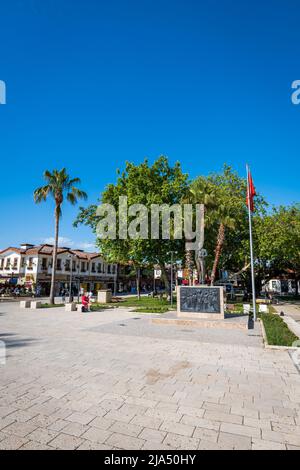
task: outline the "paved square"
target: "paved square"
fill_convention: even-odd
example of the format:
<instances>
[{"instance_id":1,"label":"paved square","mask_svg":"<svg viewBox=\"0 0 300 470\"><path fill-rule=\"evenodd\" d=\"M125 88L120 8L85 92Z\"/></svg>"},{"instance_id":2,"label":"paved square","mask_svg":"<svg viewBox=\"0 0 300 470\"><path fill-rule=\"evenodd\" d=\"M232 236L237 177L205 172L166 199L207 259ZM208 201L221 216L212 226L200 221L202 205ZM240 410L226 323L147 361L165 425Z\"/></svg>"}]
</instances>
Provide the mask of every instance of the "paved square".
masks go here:
<instances>
[{"instance_id":1,"label":"paved square","mask_svg":"<svg viewBox=\"0 0 300 470\"><path fill-rule=\"evenodd\" d=\"M7 344L7 365L0 365L0 449L255 449L300 449L300 377L287 351L264 350L259 328L249 335L247 331L219 329L194 329L150 323L149 315L134 313L122 308L92 313L65 312L62 308L31 310L20 309L16 303L0 303L0 339Z\"/></svg>"}]
</instances>

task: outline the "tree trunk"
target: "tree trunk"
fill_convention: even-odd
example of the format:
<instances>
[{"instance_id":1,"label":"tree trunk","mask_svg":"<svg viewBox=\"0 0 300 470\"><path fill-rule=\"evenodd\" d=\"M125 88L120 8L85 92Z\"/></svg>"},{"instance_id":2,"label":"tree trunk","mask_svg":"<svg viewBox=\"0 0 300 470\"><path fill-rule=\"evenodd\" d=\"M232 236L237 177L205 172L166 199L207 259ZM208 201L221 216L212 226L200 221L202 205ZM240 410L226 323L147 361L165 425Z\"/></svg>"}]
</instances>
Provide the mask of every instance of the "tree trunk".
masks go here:
<instances>
[{"instance_id":1,"label":"tree trunk","mask_svg":"<svg viewBox=\"0 0 300 470\"><path fill-rule=\"evenodd\" d=\"M51 285L49 302L50 304L54 304L55 284L56 267L57 257L58 240L59 232L59 207L57 206L55 210L55 238L53 251L52 268Z\"/></svg>"},{"instance_id":2,"label":"tree trunk","mask_svg":"<svg viewBox=\"0 0 300 470\"><path fill-rule=\"evenodd\" d=\"M297 272L298 271L294 270L295 280L295 296L298 296L299 293L298 288L298 279Z\"/></svg>"},{"instance_id":3,"label":"tree trunk","mask_svg":"<svg viewBox=\"0 0 300 470\"><path fill-rule=\"evenodd\" d=\"M139 301L141 296L140 291L140 267L137 267L136 270L136 279L137 291L137 295Z\"/></svg>"},{"instance_id":4,"label":"tree trunk","mask_svg":"<svg viewBox=\"0 0 300 470\"><path fill-rule=\"evenodd\" d=\"M219 227L216 248L215 253L215 257L211 275L211 286L213 286L215 281L217 269L219 262L224 242L225 236L225 227L223 223L221 223Z\"/></svg>"},{"instance_id":5,"label":"tree trunk","mask_svg":"<svg viewBox=\"0 0 300 470\"><path fill-rule=\"evenodd\" d=\"M118 287L119 269L119 263L117 263L116 267L116 271L114 283L114 296L116 296L117 295Z\"/></svg>"}]
</instances>

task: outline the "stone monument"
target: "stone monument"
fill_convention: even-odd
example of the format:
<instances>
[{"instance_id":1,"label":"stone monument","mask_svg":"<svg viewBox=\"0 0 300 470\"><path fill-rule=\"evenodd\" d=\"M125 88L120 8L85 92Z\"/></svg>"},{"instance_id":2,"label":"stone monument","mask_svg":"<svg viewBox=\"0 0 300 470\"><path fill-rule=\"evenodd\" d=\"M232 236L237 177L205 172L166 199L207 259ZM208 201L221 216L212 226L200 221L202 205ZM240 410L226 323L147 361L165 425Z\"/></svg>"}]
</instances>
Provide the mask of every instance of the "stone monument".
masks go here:
<instances>
[{"instance_id":1,"label":"stone monument","mask_svg":"<svg viewBox=\"0 0 300 470\"><path fill-rule=\"evenodd\" d=\"M222 286L202 286L198 285L196 286L179 286L177 293L177 317L200 318L216 320L218 319L222 320L225 318L224 313L224 292Z\"/></svg>"}]
</instances>

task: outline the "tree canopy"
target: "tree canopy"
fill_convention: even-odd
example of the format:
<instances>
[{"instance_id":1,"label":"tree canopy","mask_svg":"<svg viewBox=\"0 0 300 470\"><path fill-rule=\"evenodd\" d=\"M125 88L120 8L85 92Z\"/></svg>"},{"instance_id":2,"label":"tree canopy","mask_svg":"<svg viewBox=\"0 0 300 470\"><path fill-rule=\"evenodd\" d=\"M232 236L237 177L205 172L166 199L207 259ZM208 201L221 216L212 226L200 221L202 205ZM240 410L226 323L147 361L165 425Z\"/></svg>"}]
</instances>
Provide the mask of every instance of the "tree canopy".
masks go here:
<instances>
[{"instance_id":1,"label":"tree canopy","mask_svg":"<svg viewBox=\"0 0 300 470\"><path fill-rule=\"evenodd\" d=\"M188 175L183 173L179 162L172 166L166 156L161 156L151 165L146 158L140 165L127 162L123 172L118 171L117 181L107 185L98 202L112 204L116 210L118 230L118 205L120 196L127 196L128 207L134 204L143 204L150 211L152 204L169 205L187 203L201 203L205 205L205 239L204 246L209 253L206 259L207 271L214 279L219 268L233 272L249 271L249 239L248 210L246 204L247 183L245 178L240 176L232 167L225 165L220 173L212 173L207 176L200 175L190 182ZM268 205L262 195L258 193L255 197L255 211L253 215L253 227L254 249L257 271L263 265L265 269L283 269L290 268L298 276L300 269L300 214L299 203L286 208L282 206L268 211ZM173 240L171 235L171 239L132 238L111 240L97 238L97 244L100 250L107 259L117 262L132 262L136 267L146 265L150 266L159 265L165 278L165 264L170 262L170 251L176 252L176 259L185 263L185 238ZM94 204L85 208L81 207L74 225L83 224L90 226L96 235L96 229L99 218L96 214L98 204ZM196 255L194 261L198 268ZM129 225L132 218L128 217ZM148 220L150 234L150 220Z\"/></svg>"},{"instance_id":2,"label":"tree canopy","mask_svg":"<svg viewBox=\"0 0 300 470\"><path fill-rule=\"evenodd\" d=\"M140 165L127 162L124 172L118 172L117 182L108 185L103 192L99 203L109 203L115 207L117 218L116 217L118 234L119 196L126 196L128 207L134 204L143 204L150 212L152 204L166 205L180 204L188 188L188 175L183 173L178 162L172 167L165 156L161 156L151 166L146 158ZM124 239L118 237L114 240L97 238L97 244L100 250L107 259L117 262L126 262L131 261L136 267L145 264L152 266L157 265L161 267L166 283L165 264L170 262L170 251L177 252L178 258L182 258L184 251L184 240L165 239L138 238L134 239L130 238ZM96 213L97 205L93 205L86 208L81 207L77 218L75 222L75 226L81 223L91 226L95 234L99 218ZM148 230L151 234L151 222L149 217L148 222ZM128 224L135 218L128 216Z\"/></svg>"},{"instance_id":3,"label":"tree canopy","mask_svg":"<svg viewBox=\"0 0 300 470\"><path fill-rule=\"evenodd\" d=\"M300 203L289 206L285 206L273 207L272 212L260 218L256 219L255 229L256 245L256 254L261 263L267 268L272 271L288 269L292 270L296 275L300 275Z\"/></svg>"}]
</instances>

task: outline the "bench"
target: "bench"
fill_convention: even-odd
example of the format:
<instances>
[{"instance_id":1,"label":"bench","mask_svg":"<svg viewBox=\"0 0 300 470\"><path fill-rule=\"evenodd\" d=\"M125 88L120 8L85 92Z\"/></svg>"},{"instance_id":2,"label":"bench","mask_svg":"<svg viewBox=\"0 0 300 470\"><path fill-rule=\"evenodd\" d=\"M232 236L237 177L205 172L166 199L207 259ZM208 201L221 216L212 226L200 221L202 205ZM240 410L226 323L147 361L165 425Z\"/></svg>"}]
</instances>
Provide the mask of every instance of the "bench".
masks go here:
<instances>
[{"instance_id":1,"label":"bench","mask_svg":"<svg viewBox=\"0 0 300 470\"><path fill-rule=\"evenodd\" d=\"M77 306L75 302L70 302L72 303L66 303L65 306L65 311L76 311L78 306Z\"/></svg>"},{"instance_id":2,"label":"bench","mask_svg":"<svg viewBox=\"0 0 300 470\"><path fill-rule=\"evenodd\" d=\"M41 308L42 303L40 302L42 301L31 301L31 303L30 308L32 309L36 309Z\"/></svg>"}]
</instances>

